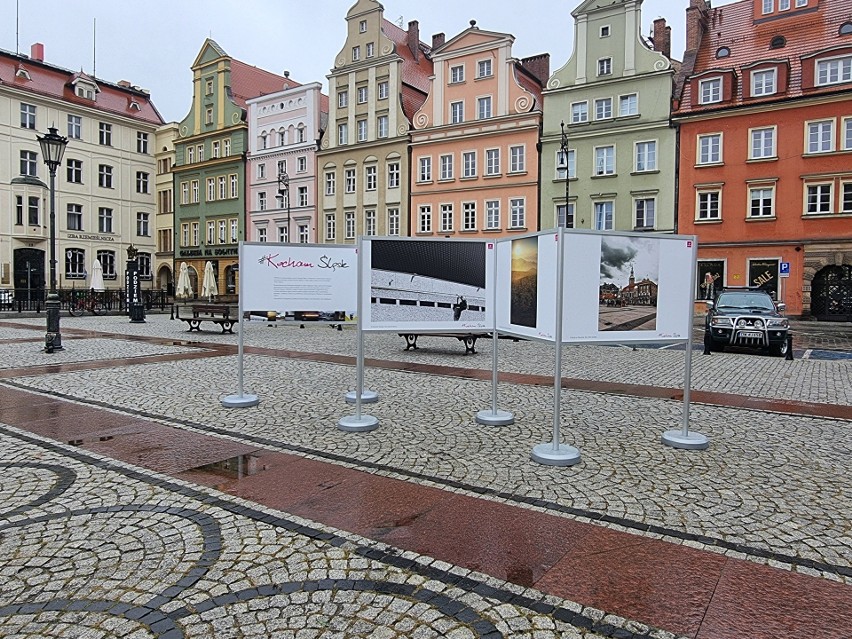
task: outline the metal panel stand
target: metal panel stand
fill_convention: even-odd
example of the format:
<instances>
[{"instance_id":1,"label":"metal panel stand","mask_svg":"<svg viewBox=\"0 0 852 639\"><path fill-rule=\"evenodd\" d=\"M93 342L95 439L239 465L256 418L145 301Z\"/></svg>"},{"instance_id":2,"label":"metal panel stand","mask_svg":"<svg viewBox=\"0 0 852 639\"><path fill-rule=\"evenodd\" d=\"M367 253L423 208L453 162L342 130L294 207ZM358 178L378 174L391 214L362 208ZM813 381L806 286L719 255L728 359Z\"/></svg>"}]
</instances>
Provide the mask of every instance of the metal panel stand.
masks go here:
<instances>
[{"instance_id":1,"label":"metal panel stand","mask_svg":"<svg viewBox=\"0 0 852 639\"><path fill-rule=\"evenodd\" d=\"M483 425L498 426L510 425L514 423L514 415L510 412L497 409L498 358L498 340L499 336L496 327L496 284L495 282L494 307L495 327L492 333L492 380L491 409L483 410L479 411L474 418L476 422Z\"/></svg>"},{"instance_id":2,"label":"metal panel stand","mask_svg":"<svg viewBox=\"0 0 852 639\"><path fill-rule=\"evenodd\" d=\"M245 394L243 385L244 377L244 324L243 301L244 300L242 279L241 277L238 308L239 316L238 357L238 394L227 396L221 400L221 406L228 408L237 408L252 407L258 405L260 400L257 395L249 394ZM241 241L239 250L241 263L243 260L243 246Z\"/></svg>"}]
</instances>

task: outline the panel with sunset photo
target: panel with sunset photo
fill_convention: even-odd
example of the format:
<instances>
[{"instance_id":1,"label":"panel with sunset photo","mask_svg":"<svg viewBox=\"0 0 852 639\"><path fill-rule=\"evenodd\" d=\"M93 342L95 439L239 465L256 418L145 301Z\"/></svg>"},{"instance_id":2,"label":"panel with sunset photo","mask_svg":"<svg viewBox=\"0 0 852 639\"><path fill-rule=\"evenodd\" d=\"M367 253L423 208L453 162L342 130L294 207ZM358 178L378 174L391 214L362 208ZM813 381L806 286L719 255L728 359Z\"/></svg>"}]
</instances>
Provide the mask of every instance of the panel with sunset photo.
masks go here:
<instances>
[{"instance_id":1,"label":"panel with sunset photo","mask_svg":"<svg viewBox=\"0 0 852 639\"><path fill-rule=\"evenodd\" d=\"M535 328L537 320L538 260L538 236L534 236L511 241L511 298L510 320L511 324Z\"/></svg>"}]
</instances>

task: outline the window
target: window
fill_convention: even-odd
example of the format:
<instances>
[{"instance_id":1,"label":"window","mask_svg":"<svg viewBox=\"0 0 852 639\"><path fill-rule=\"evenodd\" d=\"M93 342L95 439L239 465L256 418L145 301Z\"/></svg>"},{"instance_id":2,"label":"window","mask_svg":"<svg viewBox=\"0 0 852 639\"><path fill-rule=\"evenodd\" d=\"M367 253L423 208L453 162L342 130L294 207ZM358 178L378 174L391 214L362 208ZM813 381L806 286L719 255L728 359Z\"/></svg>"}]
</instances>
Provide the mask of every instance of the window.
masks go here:
<instances>
[{"instance_id":1,"label":"window","mask_svg":"<svg viewBox=\"0 0 852 639\"><path fill-rule=\"evenodd\" d=\"M148 154L149 144L149 137L147 133L143 132L137 132L137 153Z\"/></svg>"},{"instance_id":2,"label":"window","mask_svg":"<svg viewBox=\"0 0 852 639\"><path fill-rule=\"evenodd\" d=\"M145 194L149 193L149 174L146 172L136 171L136 192L139 193Z\"/></svg>"},{"instance_id":3,"label":"window","mask_svg":"<svg viewBox=\"0 0 852 639\"><path fill-rule=\"evenodd\" d=\"M362 19L359 23L359 33L366 33L367 29L367 21Z\"/></svg>"},{"instance_id":4,"label":"window","mask_svg":"<svg viewBox=\"0 0 852 639\"><path fill-rule=\"evenodd\" d=\"M468 178L476 177L476 153L472 151L470 152L465 152L462 154L463 166L463 177Z\"/></svg>"},{"instance_id":5,"label":"window","mask_svg":"<svg viewBox=\"0 0 852 639\"><path fill-rule=\"evenodd\" d=\"M749 217L753 218L764 217L772 217L774 214L774 188L768 187L763 187L759 188L749 188L750 205L749 210Z\"/></svg>"},{"instance_id":6,"label":"window","mask_svg":"<svg viewBox=\"0 0 852 639\"><path fill-rule=\"evenodd\" d=\"M226 138L223 142L223 157L226 157L230 156L231 152L231 140Z\"/></svg>"},{"instance_id":7,"label":"window","mask_svg":"<svg viewBox=\"0 0 852 639\"><path fill-rule=\"evenodd\" d=\"M750 159L759 159L772 158L776 156L775 145L775 127L768 127L770 128L751 129L750 150Z\"/></svg>"},{"instance_id":8,"label":"window","mask_svg":"<svg viewBox=\"0 0 852 639\"><path fill-rule=\"evenodd\" d=\"M428 182L432 181L432 157L421 157L419 160L419 168L418 181L423 182Z\"/></svg>"},{"instance_id":9,"label":"window","mask_svg":"<svg viewBox=\"0 0 852 639\"><path fill-rule=\"evenodd\" d=\"M199 180L192 180L190 184L191 188L191 203L195 204L200 201L199 186Z\"/></svg>"},{"instance_id":10,"label":"window","mask_svg":"<svg viewBox=\"0 0 852 639\"><path fill-rule=\"evenodd\" d=\"M575 158L576 154L576 150L568 150L567 155L567 164L566 161L566 155L564 151L561 150L556 153L556 179L566 179L566 168L568 178L576 178L576 162Z\"/></svg>"},{"instance_id":11,"label":"window","mask_svg":"<svg viewBox=\"0 0 852 639\"><path fill-rule=\"evenodd\" d=\"M20 174L24 176L37 176L37 153L30 151L20 151Z\"/></svg>"},{"instance_id":12,"label":"window","mask_svg":"<svg viewBox=\"0 0 852 639\"><path fill-rule=\"evenodd\" d=\"M238 240L239 228L239 221L236 217L230 220L230 242L235 244Z\"/></svg>"},{"instance_id":13,"label":"window","mask_svg":"<svg viewBox=\"0 0 852 639\"><path fill-rule=\"evenodd\" d=\"M23 225L24 209L22 196L16 196L16 220L15 224L19 226Z\"/></svg>"},{"instance_id":14,"label":"window","mask_svg":"<svg viewBox=\"0 0 852 639\"><path fill-rule=\"evenodd\" d=\"M510 172L516 173L525 171L525 146L513 146L509 148L510 156Z\"/></svg>"},{"instance_id":15,"label":"window","mask_svg":"<svg viewBox=\"0 0 852 639\"><path fill-rule=\"evenodd\" d=\"M227 178L224 176L220 176L217 178L218 190L218 199L225 199L228 197L227 186Z\"/></svg>"},{"instance_id":16,"label":"window","mask_svg":"<svg viewBox=\"0 0 852 639\"><path fill-rule=\"evenodd\" d=\"M181 225L181 246L190 246L189 241L190 236L189 224L185 223Z\"/></svg>"},{"instance_id":17,"label":"window","mask_svg":"<svg viewBox=\"0 0 852 639\"><path fill-rule=\"evenodd\" d=\"M830 152L834 150L833 142L834 134L833 132L834 120L824 120L826 121L812 122L807 123L808 139L807 153L817 153Z\"/></svg>"},{"instance_id":18,"label":"window","mask_svg":"<svg viewBox=\"0 0 852 639\"><path fill-rule=\"evenodd\" d=\"M440 208L440 228L441 232L453 232L453 215L454 213L452 204L442 204Z\"/></svg>"},{"instance_id":19,"label":"window","mask_svg":"<svg viewBox=\"0 0 852 639\"><path fill-rule=\"evenodd\" d=\"M485 153L486 157L486 174L491 176L500 174L500 149L487 149Z\"/></svg>"},{"instance_id":20,"label":"window","mask_svg":"<svg viewBox=\"0 0 852 639\"><path fill-rule=\"evenodd\" d=\"M486 229L491 230L495 230L500 228L500 200L490 200L485 202L486 214Z\"/></svg>"},{"instance_id":21,"label":"window","mask_svg":"<svg viewBox=\"0 0 852 639\"><path fill-rule=\"evenodd\" d=\"M31 226L36 226L40 225L40 198L36 196L28 196L28 224Z\"/></svg>"},{"instance_id":22,"label":"window","mask_svg":"<svg viewBox=\"0 0 852 639\"><path fill-rule=\"evenodd\" d=\"M354 168L349 168L344 171L345 181L345 193L354 193L356 188L356 174Z\"/></svg>"},{"instance_id":23,"label":"window","mask_svg":"<svg viewBox=\"0 0 852 639\"><path fill-rule=\"evenodd\" d=\"M477 115L478 119L487 119L492 117L492 100L491 96L485 96L477 99Z\"/></svg>"},{"instance_id":24,"label":"window","mask_svg":"<svg viewBox=\"0 0 852 639\"><path fill-rule=\"evenodd\" d=\"M238 192L239 182L237 174L232 174L229 176L230 192L230 198L238 198Z\"/></svg>"},{"instance_id":25,"label":"window","mask_svg":"<svg viewBox=\"0 0 852 639\"><path fill-rule=\"evenodd\" d=\"M639 172L644 171L653 171L657 170L656 157L656 141L645 141L636 143L635 171Z\"/></svg>"},{"instance_id":26,"label":"window","mask_svg":"<svg viewBox=\"0 0 852 639\"><path fill-rule=\"evenodd\" d=\"M383 81L378 83L377 87L378 95L378 99L387 99L389 95L389 85L387 81Z\"/></svg>"},{"instance_id":27,"label":"window","mask_svg":"<svg viewBox=\"0 0 852 639\"><path fill-rule=\"evenodd\" d=\"M218 223L219 239L219 243L223 244L227 243L227 220L219 220Z\"/></svg>"},{"instance_id":28,"label":"window","mask_svg":"<svg viewBox=\"0 0 852 639\"><path fill-rule=\"evenodd\" d=\"M600 176L603 175L614 175L614 146L595 147L595 158L594 175Z\"/></svg>"},{"instance_id":29,"label":"window","mask_svg":"<svg viewBox=\"0 0 852 639\"><path fill-rule=\"evenodd\" d=\"M852 81L852 56L846 56L844 57L827 60L821 60L817 62L817 85L823 85L843 83Z\"/></svg>"},{"instance_id":30,"label":"window","mask_svg":"<svg viewBox=\"0 0 852 639\"><path fill-rule=\"evenodd\" d=\"M345 239L355 239L355 213L352 211L347 211L344 215L344 227Z\"/></svg>"},{"instance_id":31,"label":"window","mask_svg":"<svg viewBox=\"0 0 852 639\"><path fill-rule=\"evenodd\" d=\"M141 279L149 280L152 278L151 263L151 257L150 253L140 252L137 255L138 274Z\"/></svg>"},{"instance_id":32,"label":"window","mask_svg":"<svg viewBox=\"0 0 852 639\"><path fill-rule=\"evenodd\" d=\"M583 102L572 103L571 107L572 123L574 124L586 122L588 121L588 102L582 101Z\"/></svg>"},{"instance_id":33,"label":"window","mask_svg":"<svg viewBox=\"0 0 852 639\"><path fill-rule=\"evenodd\" d=\"M387 234L390 236L400 236L400 212L398 208L389 208L387 215L388 219L387 228Z\"/></svg>"},{"instance_id":34,"label":"window","mask_svg":"<svg viewBox=\"0 0 852 639\"><path fill-rule=\"evenodd\" d=\"M356 61L360 60L360 46L356 46L352 48L352 61Z\"/></svg>"},{"instance_id":35,"label":"window","mask_svg":"<svg viewBox=\"0 0 852 639\"><path fill-rule=\"evenodd\" d=\"M368 96L368 92L367 87L357 87L357 100L359 104L363 104L367 102Z\"/></svg>"},{"instance_id":36,"label":"window","mask_svg":"<svg viewBox=\"0 0 852 639\"><path fill-rule=\"evenodd\" d=\"M557 226L567 228L574 228L574 215L575 205L574 203L570 203L567 208L567 217L566 214L566 204L557 205L556 209L557 215Z\"/></svg>"},{"instance_id":37,"label":"window","mask_svg":"<svg viewBox=\"0 0 852 639\"><path fill-rule=\"evenodd\" d=\"M377 189L377 168L375 165L365 166L365 189L368 191L373 191Z\"/></svg>"},{"instance_id":38,"label":"window","mask_svg":"<svg viewBox=\"0 0 852 639\"><path fill-rule=\"evenodd\" d=\"M298 201L298 206L304 207L308 206L308 186L299 186L297 191Z\"/></svg>"},{"instance_id":39,"label":"window","mask_svg":"<svg viewBox=\"0 0 852 639\"><path fill-rule=\"evenodd\" d=\"M257 241L263 243L267 242L267 229L264 227L259 227L256 229L257 233Z\"/></svg>"},{"instance_id":40,"label":"window","mask_svg":"<svg viewBox=\"0 0 852 639\"><path fill-rule=\"evenodd\" d=\"M344 145L348 143L348 127L347 123L339 123L338 126L338 145Z\"/></svg>"},{"instance_id":41,"label":"window","mask_svg":"<svg viewBox=\"0 0 852 639\"><path fill-rule=\"evenodd\" d=\"M637 94L629 94L619 97L619 117L638 115L638 98Z\"/></svg>"},{"instance_id":42,"label":"window","mask_svg":"<svg viewBox=\"0 0 852 639\"><path fill-rule=\"evenodd\" d=\"M180 186L181 186L181 205L185 205L189 203L189 187L188 182L182 182Z\"/></svg>"},{"instance_id":43,"label":"window","mask_svg":"<svg viewBox=\"0 0 852 639\"><path fill-rule=\"evenodd\" d=\"M212 141L212 149L211 158L219 158L221 154L221 143L218 141Z\"/></svg>"},{"instance_id":44,"label":"window","mask_svg":"<svg viewBox=\"0 0 852 639\"><path fill-rule=\"evenodd\" d=\"M613 201L605 201L603 202L597 202L594 204L595 224L595 230L613 230Z\"/></svg>"},{"instance_id":45,"label":"window","mask_svg":"<svg viewBox=\"0 0 852 639\"><path fill-rule=\"evenodd\" d=\"M83 230L83 222L82 205L78 204L67 204L67 215L66 222L68 230L80 231Z\"/></svg>"},{"instance_id":46,"label":"window","mask_svg":"<svg viewBox=\"0 0 852 639\"><path fill-rule=\"evenodd\" d=\"M852 213L852 183L847 182L842 185L842 191L841 212L846 213Z\"/></svg>"},{"instance_id":47,"label":"window","mask_svg":"<svg viewBox=\"0 0 852 639\"><path fill-rule=\"evenodd\" d=\"M844 118L843 122L842 145L844 150L852 150L852 117Z\"/></svg>"},{"instance_id":48,"label":"window","mask_svg":"<svg viewBox=\"0 0 852 639\"><path fill-rule=\"evenodd\" d=\"M374 56L374 42L370 42L366 44L366 58L370 58Z\"/></svg>"},{"instance_id":49,"label":"window","mask_svg":"<svg viewBox=\"0 0 852 639\"><path fill-rule=\"evenodd\" d=\"M36 128L36 106L24 103L20 103L20 124L21 128L34 129Z\"/></svg>"},{"instance_id":50,"label":"window","mask_svg":"<svg viewBox=\"0 0 852 639\"><path fill-rule=\"evenodd\" d=\"M808 185L806 193L807 198L806 203L806 210L807 214L828 214L832 212L832 184L827 183L825 184L818 184Z\"/></svg>"},{"instance_id":51,"label":"window","mask_svg":"<svg viewBox=\"0 0 852 639\"><path fill-rule=\"evenodd\" d=\"M297 173L303 173L307 171L307 158L304 156L299 156L297 159Z\"/></svg>"},{"instance_id":52,"label":"window","mask_svg":"<svg viewBox=\"0 0 852 639\"><path fill-rule=\"evenodd\" d=\"M481 78L490 77L492 74L492 59L486 59L478 62L478 77Z\"/></svg>"},{"instance_id":53,"label":"window","mask_svg":"<svg viewBox=\"0 0 852 639\"><path fill-rule=\"evenodd\" d=\"M186 148L186 150L187 164L190 164L194 163L194 147L190 147L192 146Z\"/></svg>"},{"instance_id":54,"label":"window","mask_svg":"<svg viewBox=\"0 0 852 639\"><path fill-rule=\"evenodd\" d=\"M450 67L450 83L459 83L464 81L464 65L458 65Z\"/></svg>"},{"instance_id":55,"label":"window","mask_svg":"<svg viewBox=\"0 0 852 639\"><path fill-rule=\"evenodd\" d=\"M71 139L81 139L82 135L82 117L68 114L67 119L67 137Z\"/></svg>"},{"instance_id":56,"label":"window","mask_svg":"<svg viewBox=\"0 0 852 639\"><path fill-rule=\"evenodd\" d=\"M113 280L117 278L117 275L115 267L115 251L100 250L96 252L96 257L101 264L104 278Z\"/></svg>"},{"instance_id":57,"label":"window","mask_svg":"<svg viewBox=\"0 0 852 639\"><path fill-rule=\"evenodd\" d=\"M98 183L100 187L105 188L113 188L113 167L107 165L99 165L99 178Z\"/></svg>"},{"instance_id":58,"label":"window","mask_svg":"<svg viewBox=\"0 0 852 639\"><path fill-rule=\"evenodd\" d=\"M525 200L522 198L510 199L510 216L511 214L510 224L511 228L525 228Z\"/></svg>"},{"instance_id":59,"label":"window","mask_svg":"<svg viewBox=\"0 0 852 639\"><path fill-rule=\"evenodd\" d=\"M477 226L476 213L476 202L465 202L463 205L463 230L468 231L476 230Z\"/></svg>"},{"instance_id":60,"label":"window","mask_svg":"<svg viewBox=\"0 0 852 639\"><path fill-rule=\"evenodd\" d=\"M265 163L259 163L256 167L256 175L259 180L265 179L266 175L265 167Z\"/></svg>"},{"instance_id":61,"label":"window","mask_svg":"<svg viewBox=\"0 0 852 639\"><path fill-rule=\"evenodd\" d=\"M267 194L265 191L257 192L257 207L259 211L265 211L267 207Z\"/></svg>"},{"instance_id":62,"label":"window","mask_svg":"<svg viewBox=\"0 0 852 639\"><path fill-rule=\"evenodd\" d=\"M262 133L259 139L260 145L260 149L265 149L268 147L268 143L269 137L266 133ZM201 159L199 156L199 161L201 161Z\"/></svg>"},{"instance_id":63,"label":"window","mask_svg":"<svg viewBox=\"0 0 852 639\"><path fill-rule=\"evenodd\" d=\"M602 38L609 37L611 32L610 25L600 26L600 37Z\"/></svg>"},{"instance_id":64,"label":"window","mask_svg":"<svg viewBox=\"0 0 852 639\"><path fill-rule=\"evenodd\" d=\"M453 179L453 155L441 155L440 158L440 180L449 180Z\"/></svg>"},{"instance_id":65,"label":"window","mask_svg":"<svg viewBox=\"0 0 852 639\"><path fill-rule=\"evenodd\" d=\"M336 173L333 171L326 171L325 174L325 196L331 196L335 195L336 189Z\"/></svg>"},{"instance_id":66,"label":"window","mask_svg":"<svg viewBox=\"0 0 852 639\"><path fill-rule=\"evenodd\" d=\"M456 102L452 102L450 105L450 115L451 123L460 123L464 121L464 103L460 101Z\"/></svg>"},{"instance_id":67,"label":"window","mask_svg":"<svg viewBox=\"0 0 852 639\"><path fill-rule=\"evenodd\" d=\"M216 236L216 221L208 221L207 226L206 243L209 245L215 244Z\"/></svg>"},{"instance_id":68,"label":"window","mask_svg":"<svg viewBox=\"0 0 852 639\"><path fill-rule=\"evenodd\" d=\"M721 78L714 78L699 82L699 103L704 104L713 103L721 101Z\"/></svg>"},{"instance_id":69,"label":"window","mask_svg":"<svg viewBox=\"0 0 852 639\"><path fill-rule=\"evenodd\" d=\"M85 250L76 248L66 249L65 256L65 276L69 279L81 279L85 278Z\"/></svg>"},{"instance_id":70,"label":"window","mask_svg":"<svg viewBox=\"0 0 852 639\"><path fill-rule=\"evenodd\" d=\"M375 236L377 233L377 223L376 210L370 209L365 211L364 234L368 236Z\"/></svg>"},{"instance_id":71,"label":"window","mask_svg":"<svg viewBox=\"0 0 852 639\"><path fill-rule=\"evenodd\" d=\"M359 142L366 141L367 137L367 122L364 118L363 120L357 120L357 138Z\"/></svg>"},{"instance_id":72,"label":"window","mask_svg":"<svg viewBox=\"0 0 852 639\"><path fill-rule=\"evenodd\" d=\"M612 118L612 98L595 99L595 119L598 120Z\"/></svg>"},{"instance_id":73,"label":"window","mask_svg":"<svg viewBox=\"0 0 852 639\"><path fill-rule=\"evenodd\" d=\"M213 93L213 81L211 80L207 80L205 84L205 95L212 95Z\"/></svg>"},{"instance_id":74,"label":"window","mask_svg":"<svg viewBox=\"0 0 852 639\"><path fill-rule=\"evenodd\" d=\"M101 207L98 210L98 231L101 233L113 233L113 211L111 208Z\"/></svg>"},{"instance_id":75,"label":"window","mask_svg":"<svg viewBox=\"0 0 852 639\"><path fill-rule=\"evenodd\" d=\"M99 122L99 144L101 145L112 146L112 125L107 123Z\"/></svg>"},{"instance_id":76,"label":"window","mask_svg":"<svg viewBox=\"0 0 852 639\"><path fill-rule=\"evenodd\" d=\"M284 226L277 227L278 234L277 241L280 243L289 243L289 231L288 227Z\"/></svg>"},{"instance_id":77,"label":"window","mask_svg":"<svg viewBox=\"0 0 852 639\"><path fill-rule=\"evenodd\" d=\"M722 160L721 150L722 152L722 138L721 134L698 135L698 164L709 164L720 163Z\"/></svg>"},{"instance_id":78,"label":"window","mask_svg":"<svg viewBox=\"0 0 852 639\"><path fill-rule=\"evenodd\" d=\"M334 213L330 213L325 215L325 241L334 241L336 237L336 221Z\"/></svg>"},{"instance_id":79,"label":"window","mask_svg":"<svg viewBox=\"0 0 852 639\"><path fill-rule=\"evenodd\" d=\"M136 235L142 237L148 237L151 235L150 230L150 214L145 212L137 212L136 227Z\"/></svg>"},{"instance_id":80,"label":"window","mask_svg":"<svg viewBox=\"0 0 852 639\"><path fill-rule=\"evenodd\" d=\"M655 206L656 202L654 198L643 198L634 200L635 224L635 228L653 228L655 224Z\"/></svg>"},{"instance_id":81,"label":"window","mask_svg":"<svg viewBox=\"0 0 852 639\"><path fill-rule=\"evenodd\" d=\"M752 96L761 96L774 94L776 90L776 69L754 71L751 75L751 92Z\"/></svg>"},{"instance_id":82,"label":"window","mask_svg":"<svg viewBox=\"0 0 852 639\"><path fill-rule=\"evenodd\" d=\"M388 188L400 188L400 162L392 162L387 164L388 173L387 180L387 184Z\"/></svg>"},{"instance_id":83,"label":"window","mask_svg":"<svg viewBox=\"0 0 852 639\"><path fill-rule=\"evenodd\" d=\"M800 8L798 7L803 7L807 6L808 2L808 0L796 0L795 3L795 7Z\"/></svg>"},{"instance_id":84,"label":"window","mask_svg":"<svg viewBox=\"0 0 852 639\"><path fill-rule=\"evenodd\" d=\"M608 58L602 58L598 60L598 76L611 75L612 73L612 58L606 57Z\"/></svg>"},{"instance_id":85,"label":"window","mask_svg":"<svg viewBox=\"0 0 852 639\"><path fill-rule=\"evenodd\" d=\"M768 14L774 12L774 0L762 0L762 14Z\"/></svg>"},{"instance_id":86,"label":"window","mask_svg":"<svg viewBox=\"0 0 852 639\"><path fill-rule=\"evenodd\" d=\"M338 99L338 108L344 108L348 106L348 90L339 90L337 95Z\"/></svg>"},{"instance_id":87,"label":"window","mask_svg":"<svg viewBox=\"0 0 852 639\"><path fill-rule=\"evenodd\" d=\"M721 192L715 190L713 191L699 191L697 195L698 203L696 221L717 220L721 219L721 210L720 206Z\"/></svg>"},{"instance_id":88,"label":"window","mask_svg":"<svg viewBox=\"0 0 852 639\"><path fill-rule=\"evenodd\" d=\"M432 230L432 216L431 205L420 205L418 215L418 232L423 233L430 233Z\"/></svg>"},{"instance_id":89,"label":"window","mask_svg":"<svg viewBox=\"0 0 852 639\"><path fill-rule=\"evenodd\" d=\"M389 119L387 115L382 115L377 117L377 134L378 138L387 138L389 133Z\"/></svg>"}]
</instances>

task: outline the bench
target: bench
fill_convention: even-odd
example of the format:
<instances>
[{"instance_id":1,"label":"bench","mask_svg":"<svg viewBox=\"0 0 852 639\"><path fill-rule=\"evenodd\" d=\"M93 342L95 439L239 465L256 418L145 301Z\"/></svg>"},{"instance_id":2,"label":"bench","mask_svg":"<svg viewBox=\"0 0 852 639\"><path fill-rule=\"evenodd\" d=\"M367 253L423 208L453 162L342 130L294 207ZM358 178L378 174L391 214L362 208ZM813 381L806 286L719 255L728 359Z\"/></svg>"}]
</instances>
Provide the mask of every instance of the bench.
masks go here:
<instances>
[{"instance_id":1,"label":"bench","mask_svg":"<svg viewBox=\"0 0 852 639\"><path fill-rule=\"evenodd\" d=\"M233 326L238 320L238 309L232 306L225 304L194 304L189 306L177 306L177 319L187 322L189 326L189 332L196 331L200 331L201 322L208 321L219 325L223 334L228 333L233 334Z\"/></svg>"},{"instance_id":2,"label":"bench","mask_svg":"<svg viewBox=\"0 0 852 639\"><path fill-rule=\"evenodd\" d=\"M408 333L398 333L399 336L404 338L406 342L405 351L411 349L418 350L417 341L418 337L426 336L429 337L450 337L455 338L464 343L465 349L465 355L469 353L476 354L475 348L476 340L481 337L488 337L491 333L420 333L416 334Z\"/></svg>"}]
</instances>

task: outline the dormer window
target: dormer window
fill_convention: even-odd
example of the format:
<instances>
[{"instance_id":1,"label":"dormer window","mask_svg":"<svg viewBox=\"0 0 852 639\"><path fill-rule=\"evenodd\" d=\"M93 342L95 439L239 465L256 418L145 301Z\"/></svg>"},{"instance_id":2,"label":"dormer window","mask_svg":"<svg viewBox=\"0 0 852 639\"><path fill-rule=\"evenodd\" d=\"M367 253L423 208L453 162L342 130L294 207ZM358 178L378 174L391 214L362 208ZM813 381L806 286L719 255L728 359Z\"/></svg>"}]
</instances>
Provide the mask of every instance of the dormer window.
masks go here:
<instances>
[{"instance_id":1,"label":"dormer window","mask_svg":"<svg viewBox=\"0 0 852 639\"><path fill-rule=\"evenodd\" d=\"M791 5L791 0L778 0L778 11L786 11L790 9Z\"/></svg>"},{"instance_id":2,"label":"dormer window","mask_svg":"<svg viewBox=\"0 0 852 639\"><path fill-rule=\"evenodd\" d=\"M808 0L795 0L795 7L797 8L806 7L808 3Z\"/></svg>"},{"instance_id":3,"label":"dormer window","mask_svg":"<svg viewBox=\"0 0 852 639\"><path fill-rule=\"evenodd\" d=\"M817 85L827 85L844 83L852 81L852 55L825 60L821 60L817 61Z\"/></svg>"},{"instance_id":4,"label":"dormer window","mask_svg":"<svg viewBox=\"0 0 852 639\"><path fill-rule=\"evenodd\" d=\"M713 78L699 82L699 96L701 104L707 104L721 101L722 82L721 78Z\"/></svg>"},{"instance_id":5,"label":"dormer window","mask_svg":"<svg viewBox=\"0 0 852 639\"><path fill-rule=\"evenodd\" d=\"M95 100L97 91L98 91L97 86L91 82L78 75L71 82L75 95L82 98L90 100Z\"/></svg>"},{"instance_id":6,"label":"dormer window","mask_svg":"<svg viewBox=\"0 0 852 639\"><path fill-rule=\"evenodd\" d=\"M843 35L852 35L852 22L847 22L842 24L839 30L838 34L842 36Z\"/></svg>"},{"instance_id":7,"label":"dormer window","mask_svg":"<svg viewBox=\"0 0 852 639\"><path fill-rule=\"evenodd\" d=\"M784 36L779 35L772 38L770 45L770 49L775 49L784 48L786 45L786 40Z\"/></svg>"},{"instance_id":8,"label":"dormer window","mask_svg":"<svg viewBox=\"0 0 852 639\"><path fill-rule=\"evenodd\" d=\"M22 65L19 65L16 71L16 77L27 80L31 80L30 74L28 72Z\"/></svg>"},{"instance_id":9,"label":"dormer window","mask_svg":"<svg viewBox=\"0 0 852 639\"><path fill-rule=\"evenodd\" d=\"M756 97L770 95L776 92L776 69L765 69L767 70L753 71L751 74L751 95Z\"/></svg>"},{"instance_id":10,"label":"dormer window","mask_svg":"<svg viewBox=\"0 0 852 639\"><path fill-rule=\"evenodd\" d=\"M721 58L725 58L729 57L731 52L730 48L723 46L718 49L716 53L716 57L717 59Z\"/></svg>"},{"instance_id":11,"label":"dormer window","mask_svg":"<svg viewBox=\"0 0 852 639\"><path fill-rule=\"evenodd\" d=\"M762 12L764 15L768 14L773 13L774 9L774 0L763 0L762 5Z\"/></svg>"}]
</instances>

